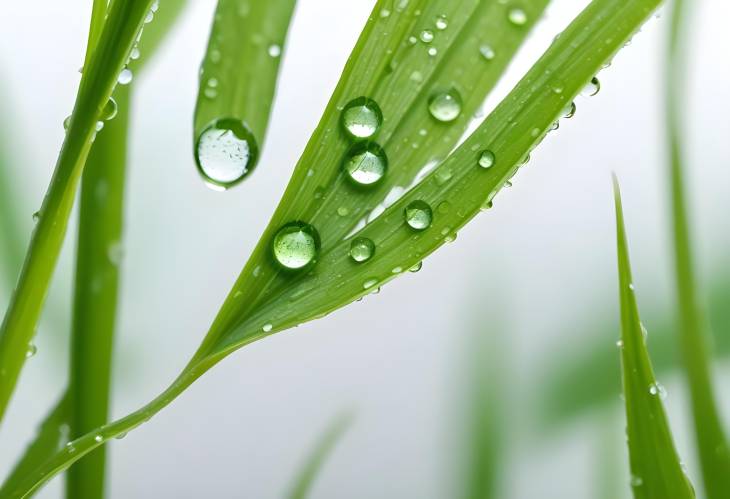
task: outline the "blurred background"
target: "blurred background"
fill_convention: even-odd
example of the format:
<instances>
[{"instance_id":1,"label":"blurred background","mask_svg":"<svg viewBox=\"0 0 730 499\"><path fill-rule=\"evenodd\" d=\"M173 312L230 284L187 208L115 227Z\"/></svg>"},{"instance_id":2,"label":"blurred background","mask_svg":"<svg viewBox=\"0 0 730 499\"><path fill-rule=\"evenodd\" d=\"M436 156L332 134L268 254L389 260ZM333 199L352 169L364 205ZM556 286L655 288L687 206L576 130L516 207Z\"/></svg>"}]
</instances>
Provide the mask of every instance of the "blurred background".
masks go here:
<instances>
[{"instance_id":1,"label":"blurred background","mask_svg":"<svg viewBox=\"0 0 730 499\"><path fill-rule=\"evenodd\" d=\"M486 383L499 435L497 451L499 497L630 497L616 340L618 324L614 221L609 172L616 171L622 184L638 297L649 333L649 352L674 320L661 92L666 18L653 18L600 76L600 94L577 99L577 114L546 139L494 206L426 262L420 272L403 276L381 291L326 318L253 344L228 357L149 423L110 445L109 486L111 498L275 498L283 495L317 438L338 413L351 409L357 416L317 479L312 498L448 498L461 496L468 462L474 382ZM374 0L301 0L292 23L267 140L256 174L225 194L205 187L193 163L191 137L198 68L207 41L215 0L194 0L142 76L135 78L120 314L116 344L112 413L115 418L132 411L165 388L193 353L276 206L292 169L321 114ZM87 0L40 1L4 4L0 28L0 131L24 236L30 236L32 213L40 207L63 137L62 120L71 112L83 60L91 2ZM718 336L730 337L727 308L730 303L729 237L730 135L730 66L727 62L729 4L718 0L694 4L685 132L697 260ZM36 341L38 352L27 364L0 433L0 469L7 471L65 385L75 230L71 228ZM582 0L554 0L485 107L491 110L587 1ZM682 380L674 368L658 372L669 393L666 403L679 450L695 480L699 481ZM730 417L730 364L724 356L718 360L716 384L726 418ZM57 478L36 497L61 498L62 482ZM474 376L474 351L484 352L476 361L488 375ZM10 289L1 288L0 301L4 310ZM565 370L582 362L585 366L576 376ZM592 354L609 360L608 364L590 361Z\"/></svg>"}]
</instances>

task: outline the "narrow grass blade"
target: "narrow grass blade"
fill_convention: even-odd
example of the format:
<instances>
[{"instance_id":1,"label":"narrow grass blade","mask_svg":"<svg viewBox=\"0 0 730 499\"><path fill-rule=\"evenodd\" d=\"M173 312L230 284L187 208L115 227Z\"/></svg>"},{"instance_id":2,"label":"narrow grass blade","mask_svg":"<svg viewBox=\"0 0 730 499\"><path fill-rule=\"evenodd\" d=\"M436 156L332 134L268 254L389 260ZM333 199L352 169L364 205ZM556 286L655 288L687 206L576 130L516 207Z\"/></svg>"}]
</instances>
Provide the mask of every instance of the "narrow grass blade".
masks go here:
<instances>
[{"instance_id":1,"label":"narrow grass blade","mask_svg":"<svg viewBox=\"0 0 730 499\"><path fill-rule=\"evenodd\" d=\"M662 401L663 388L656 381L646 347L643 328L639 315L632 278L618 182L614 177L620 305L621 311L621 356L623 387L625 401L632 490L636 499L691 499L695 497L694 490L683 470L674 444Z\"/></svg>"},{"instance_id":2,"label":"narrow grass blade","mask_svg":"<svg viewBox=\"0 0 730 499\"><path fill-rule=\"evenodd\" d=\"M290 499L304 499L310 497L312 486L325 462L351 425L353 421L352 415L348 414L339 417L332 422L323 435L319 439L311 453L307 458L302 468L294 482L287 497Z\"/></svg>"},{"instance_id":3,"label":"narrow grass blade","mask_svg":"<svg viewBox=\"0 0 730 499\"><path fill-rule=\"evenodd\" d=\"M194 154L199 171L208 184L223 189L233 186L245 178L256 166L264 141L275 91L283 48L296 0L218 0L207 49L201 68L199 91L194 120Z\"/></svg>"},{"instance_id":4,"label":"narrow grass blade","mask_svg":"<svg viewBox=\"0 0 730 499\"><path fill-rule=\"evenodd\" d=\"M674 237L675 267L677 302L679 313L679 341L689 388L695 437L702 470L703 482L708 499L722 499L730 496L730 449L715 399L711 371L711 349L706 317L698 295L692 250L690 227L685 189L681 123L687 63L684 48L689 4L683 0L673 0L672 5L666 77L666 81L667 135L670 161L669 166L671 189L672 230Z\"/></svg>"},{"instance_id":5,"label":"narrow grass blade","mask_svg":"<svg viewBox=\"0 0 730 499\"><path fill-rule=\"evenodd\" d=\"M78 183L96 131L96 126L123 69L153 0L115 0L111 5L99 42L82 76L75 106L68 124L67 133L46 195L43 202L19 280L0 328L0 420L3 415L25 361L26 352L35 330L64 238Z\"/></svg>"},{"instance_id":6,"label":"narrow grass blade","mask_svg":"<svg viewBox=\"0 0 730 499\"><path fill-rule=\"evenodd\" d=\"M323 249L312 272L279 276L273 287L268 287L272 273L271 238L279 220L298 219L299 214L282 205L197 353L180 375L166 391L138 411L76 439L23 481L9 497L22 497L106 441L141 424L163 408L196 379L227 355L244 345L273 333L321 316L373 291L377 286L395 277L401 270L410 268L447 241L490 200L518 169L530 151L543 137L579 92L653 12L661 0L594 0L555 41L512 92L467 140L437 168L379 216L355 235L369 238L376 243L379 257L360 267L350 258L350 239L335 241ZM414 233L403 221L404 208L417 199L436 207L431 225L426 233ZM295 194L302 185L308 185L307 164L300 162L287 192ZM393 15L369 21L351 60L357 60L376 22L387 22ZM337 103L353 95L339 87L325 115L327 119L335 119ZM486 169L479 161L481 152L488 147L497 160ZM250 308L241 304L249 286L256 289ZM410 29L398 31L407 40ZM403 8L408 9L420 2L412 2ZM328 171L336 177L335 169ZM523 20L515 15L510 19Z\"/></svg>"},{"instance_id":7,"label":"narrow grass blade","mask_svg":"<svg viewBox=\"0 0 730 499\"><path fill-rule=\"evenodd\" d=\"M68 398L64 395L57 403L41 424L33 441L29 444L21 458L7 476L0 490L0 497L7 497L10 492L21 478L34 470L60 449L67 440L67 434L62 430L68 419Z\"/></svg>"},{"instance_id":8,"label":"narrow grass blade","mask_svg":"<svg viewBox=\"0 0 730 499\"><path fill-rule=\"evenodd\" d=\"M93 146L82 177L79 210L80 215L77 247L68 398L69 402L69 438L73 439L107 422L109 411L113 342L116 319L120 264L122 248L123 206L127 156L131 85L116 87L113 97L117 114L109 118ZM104 496L106 449L102 447L69 469L66 482L66 497L73 499L98 498ZM148 60L187 2L182 0L167 0L162 9L156 12L154 22L147 25L144 40L137 49L144 58L132 60L130 67L135 72L141 71L143 61Z\"/></svg>"}]
</instances>

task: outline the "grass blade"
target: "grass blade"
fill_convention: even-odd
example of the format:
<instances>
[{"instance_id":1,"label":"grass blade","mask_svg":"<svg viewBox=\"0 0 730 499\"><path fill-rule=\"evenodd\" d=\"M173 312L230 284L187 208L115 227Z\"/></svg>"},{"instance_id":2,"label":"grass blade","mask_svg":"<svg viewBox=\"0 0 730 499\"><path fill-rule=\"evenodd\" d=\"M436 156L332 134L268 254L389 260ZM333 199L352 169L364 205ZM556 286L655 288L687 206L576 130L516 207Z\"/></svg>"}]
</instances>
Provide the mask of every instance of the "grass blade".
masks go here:
<instances>
[{"instance_id":1,"label":"grass blade","mask_svg":"<svg viewBox=\"0 0 730 499\"><path fill-rule=\"evenodd\" d=\"M69 384L69 438L74 439L108 421L113 345L116 318L123 222L123 205L127 156L131 85L116 87L113 95L118 112L113 119L107 121L103 132L94 143L82 177L80 196L79 221L72 327ZM106 449L102 447L69 469L66 482L66 497L76 499L104 497ZM145 37L138 49L145 58L131 62L130 67L136 72L142 69L142 63L148 60L187 2L183 0L168 1L155 15L155 22L148 24L145 30Z\"/></svg>"},{"instance_id":2,"label":"grass blade","mask_svg":"<svg viewBox=\"0 0 730 499\"><path fill-rule=\"evenodd\" d=\"M255 168L266 134L284 43L296 0L271 0L264 2L253 0L218 0L206 54L201 67L200 84L194 119L194 154L200 174L210 185L224 189L236 184Z\"/></svg>"},{"instance_id":3,"label":"grass blade","mask_svg":"<svg viewBox=\"0 0 730 499\"><path fill-rule=\"evenodd\" d=\"M643 329L639 316L632 278L618 181L614 177L620 305L621 311L621 363L627 422L627 430L632 490L636 499L691 499L695 497L694 490L683 470L675 448L662 401L663 388L656 381L646 347Z\"/></svg>"},{"instance_id":4,"label":"grass blade","mask_svg":"<svg viewBox=\"0 0 730 499\"><path fill-rule=\"evenodd\" d=\"M337 444L352 424L353 420L353 416L348 414L339 417L332 422L325 432L319 439L311 453L307 458L302 468L293 484L287 497L290 499L305 499L310 496L312 486L320 471Z\"/></svg>"},{"instance_id":5,"label":"grass blade","mask_svg":"<svg viewBox=\"0 0 730 499\"><path fill-rule=\"evenodd\" d=\"M94 137L96 125L113 91L153 0L115 0L111 5L98 45L84 71L64 142L46 195L44 199L19 280L0 328L0 420L3 416L25 361L26 352L35 330L64 238L78 183Z\"/></svg>"},{"instance_id":6,"label":"grass blade","mask_svg":"<svg viewBox=\"0 0 730 499\"><path fill-rule=\"evenodd\" d=\"M65 394L57 403L42 422L34 439L27 447L22 457L8 475L0 489L0 497L6 497L21 478L31 472L43 463L51 456L62 447L68 437L62 429L68 420L68 399Z\"/></svg>"},{"instance_id":7,"label":"grass blade","mask_svg":"<svg viewBox=\"0 0 730 499\"><path fill-rule=\"evenodd\" d=\"M679 341L689 388L696 443L700 459L704 486L708 499L726 498L730 492L730 449L715 400L711 371L711 351L706 317L697 292L697 281L695 274L685 188L681 129L686 63L683 43L687 24L687 3L683 0L673 0L670 28L666 81L667 137L669 147L672 214L672 227L674 239L676 289L679 314Z\"/></svg>"},{"instance_id":8,"label":"grass blade","mask_svg":"<svg viewBox=\"0 0 730 499\"><path fill-rule=\"evenodd\" d=\"M336 241L323 250L314 271L280 280L275 288L262 288L260 282L268 282L259 261L271 270L270 244L273 227L268 230L235 286L199 350L181 374L165 392L139 410L119 420L99 428L77 439L19 484L10 497L22 497L106 441L141 424L163 408L196 379L227 355L242 346L271 334L321 316L354 300L396 276L395 268L408 269L449 240L449 236L477 214L485 201L489 202L504 184L519 168L530 151L540 140L593 75L615 54L659 5L660 0L594 0L567 28L510 94L468 139L436 169L356 235L368 237L377 243L379 257L358 268L349 257L350 240ZM403 222L404 206L415 200L424 200L437 208L427 237L413 233ZM286 196L298 191L300 185L308 185L305 163L300 162ZM479 151L488 146L498 159L488 170L478 166ZM350 95L339 86L325 115L329 120L341 99ZM351 60L357 60L376 21L370 20ZM258 291L250 309L241 309L242 295L249 290L249 284ZM281 205L271 227L282 217L288 218L289 206ZM408 40L408 29L399 33Z\"/></svg>"}]
</instances>

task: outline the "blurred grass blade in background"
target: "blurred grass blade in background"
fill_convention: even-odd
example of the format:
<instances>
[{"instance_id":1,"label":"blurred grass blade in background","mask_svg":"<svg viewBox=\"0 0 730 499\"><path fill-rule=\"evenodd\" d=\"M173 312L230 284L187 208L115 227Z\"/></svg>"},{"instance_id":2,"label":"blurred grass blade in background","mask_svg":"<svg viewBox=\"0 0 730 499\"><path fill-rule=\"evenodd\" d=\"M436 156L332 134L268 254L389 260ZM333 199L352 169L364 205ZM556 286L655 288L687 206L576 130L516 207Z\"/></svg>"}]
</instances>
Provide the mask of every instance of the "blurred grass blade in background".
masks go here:
<instances>
[{"instance_id":1,"label":"blurred grass blade in background","mask_svg":"<svg viewBox=\"0 0 730 499\"><path fill-rule=\"evenodd\" d=\"M0 419L2 419L26 358L26 353L35 331L63 242L79 179L96 133L97 125L107 106L113 90L119 80L128 82L131 74L125 65L145 19L154 0L115 0L111 5L97 46L83 72L73 112L68 121L67 133L34 230L19 280L0 328Z\"/></svg>"},{"instance_id":2,"label":"blurred grass blade in background","mask_svg":"<svg viewBox=\"0 0 730 499\"><path fill-rule=\"evenodd\" d=\"M667 64L665 81L666 85L667 135L669 154L672 220L674 247L677 302L679 313L679 343L689 388L696 443L700 459L704 486L708 499L725 499L730 497L730 450L713 392L710 339L706 317L699 296L693 260L689 218L685 191L686 187L682 143L682 106L686 93L684 89L688 65L685 49L686 28L688 24L688 6L694 2L682 0L673 0L670 21Z\"/></svg>"},{"instance_id":3,"label":"blurred grass blade in background","mask_svg":"<svg viewBox=\"0 0 730 499\"><path fill-rule=\"evenodd\" d=\"M39 466L63 446L68 439L68 435L64 428L68 420L68 398L65 394L56 404L41 424L34 439L27 447L23 455L6 477L0 490L0 497L8 497L16 482Z\"/></svg>"},{"instance_id":4,"label":"blurred grass blade in background","mask_svg":"<svg viewBox=\"0 0 730 499\"><path fill-rule=\"evenodd\" d=\"M314 216L320 198L341 196L343 202L365 206L367 186L352 184L377 177L382 157L377 148L357 142L348 150L343 142L324 141L329 134L344 133L339 124L353 135L363 130L376 132L387 122L389 106L378 103L385 119L374 126L372 102L357 100L355 114L341 113L338 105L363 97L363 89L351 73L367 46L378 44L378 54L386 54L390 44L407 50L414 32L433 43L435 34L418 22L445 26L439 14L415 16L415 10L425 5L453 9L453 2L399 2L387 16L380 13L387 2L379 2L345 70L344 83L338 87L314 136L323 140L311 141L270 225L201 346L178 378L159 396L138 411L76 439L19 484L9 497L22 497L106 441L147 421L217 362L243 345L331 312L376 289L454 238L454 233L482 210L525 162L528 155L567 110L572 114L572 100L654 11L661 0L594 0L556 40L516 87L465 142L417 184L363 228L346 238L350 226L333 221L313 227L304 215ZM463 110L454 93L434 93L427 106L430 117L443 125ZM384 72L415 69L395 59L387 59L359 69ZM524 9L510 7L501 20L519 31L527 21ZM312 164L306 160L320 147L339 144L327 162ZM355 161L342 163L342 153L357 154ZM384 31L400 39L392 40L379 35ZM460 11L447 20L447 24L464 12ZM351 174L351 180L342 177L343 170Z\"/></svg>"},{"instance_id":5,"label":"blurred grass blade in background","mask_svg":"<svg viewBox=\"0 0 730 499\"><path fill-rule=\"evenodd\" d=\"M287 496L290 499L305 499L311 496L311 492L313 484L320 472L326 461L332 453L335 447L352 424L354 418L352 414L344 414L335 419L320 438L304 463L302 468L293 483L290 491Z\"/></svg>"},{"instance_id":6,"label":"blurred grass blade in background","mask_svg":"<svg viewBox=\"0 0 730 499\"><path fill-rule=\"evenodd\" d=\"M621 341L620 345L623 384L627 424L627 439L629 452L632 489L635 499L691 499L695 497L694 490L683 470L676 451L662 401L666 393L664 389L655 379L645 342L645 331L640 321L632 278L618 181L614 176L614 190L616 215L619 292L621 315Z\"/></svg>"},{"instance_id":7,"label":"blurred grass blade in background","mask_svg":"<svg viewBox=\"0 0 730 499\"><path fill-rule=\"evenodd\" d=\"M128 144L129 110L132 84L117 86L110 101L113 105L107 111L103 129L92 146L82 178L80 196L79 219L70 358L69 392L69 438L73 439L107 422L109 410L113 341L117 312L117 296L122 249L123 205ZM66 496L70 499L90 499L104 497L106 449L102 447L69 469L66 482ZM132 51L129 68L136 73L140 72L144 61L148 61L158 45L186 4L188 0L166 0L161 10L153 12L154 22L145 23L144 37ZM91 32L94 32L95 2Z\"/></svg>"},{"instance_id":8,"label":"blurred grass blade in background","mask_svg":"<svg viewBox=\"0 0 730 499\"><path fill-rule=\"evenodd\" d=\"M198 96L194 119L194 155L200 174L211 187L221 189L229 188L244 179L256 166L262 149L268 124L286 37L296 0L218 0L207 49L201 68Z\"/></svg>"}]
</instances>

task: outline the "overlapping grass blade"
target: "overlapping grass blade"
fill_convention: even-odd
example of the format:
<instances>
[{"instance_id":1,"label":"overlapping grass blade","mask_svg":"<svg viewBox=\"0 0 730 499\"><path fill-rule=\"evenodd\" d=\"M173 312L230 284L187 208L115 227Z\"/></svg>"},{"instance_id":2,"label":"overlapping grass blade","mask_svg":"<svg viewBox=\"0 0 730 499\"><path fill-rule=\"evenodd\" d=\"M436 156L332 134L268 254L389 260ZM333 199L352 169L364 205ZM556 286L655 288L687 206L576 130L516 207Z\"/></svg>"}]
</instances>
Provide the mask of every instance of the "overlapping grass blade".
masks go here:
<instances>
[{"instance_id":1,"label":"overlapping grass blade","mask_svg":"<svg viewBox=\"0 0 730 499\"><path fill-rule=\"evenodd\" d=\"M726 499L730 493L730 449L715 399L712 379L710 339L705 314L698 295L692 250L689 219L687 206L682 131L682 104L684 100L684 86L687 65L684 50L688 12L688 3L683 0L673 0L670 27L666 82L667 133L671 190L672 226L674 241L676 286L679 315L679 343L689 388L695 437L700 459L704 486L708 499Z\"/></svg>"},{"instance_id":2,"label":"overlapping grass blade","mask_svg":"<svg viewBox=\"0 0 730 499\"><path fill-rule=\"evenodd\" d=\"M377 244L379 257L357 267L349 258L349 240L335 241L324 247L318 263L312 272L292 277L275 292L265 289L244 313L239 303L247 285L265 276L255 263L247 266L199 350L178 378L157 398L136 412L76 439L18 485L9 497L22 497L110 438L130 430L146 421L169 403L197 378L228 354L246 344L273 333L325 314L354 300L397 275L394 269L407 269L435 250L479 211L517 170L533 147L537 144L583 87L645 21L661 0L595 0L567 28L510 94L471 136L434 171L357 234L369 237ZM416 198L435 206L433 223L425 233L415 234L403 223L403 208ZM369 42L368 34L382 21L389 30L399 28L388 24L393 14L369 21L351 60L357 60ZM295 192L308 185L307 169L298 166L287 192ZM353 95L339 87L324 116L336 123L336 104ZM253 260L269 258L271 227L255 252ZM497 159L488 170L477 166L482 148L489 148ZM275 216L274 221L300 217L283 204ZM415 2L404 7L405 19L412 17L411 5L421 5ZM410 30L399 29L398 36L407 38ZM325 126L315 133L336 133ZM255 284L257 295L262 288Z\"/></svg>"},{"instance_id":3,"label":"overlapping grass blade","mask_svg":"<svg viewBox=\"0 0 730 499\"><path fill-rule=\"evenodd\" d=\"M312 486L320 472L327 459L331 454L337 444L342 438L353 422L353 416L350 414L345 414L335 419L319 439L293 483L290 491L287 497L290 499L305 499L311 495Z\"/></svg>"},{"instance_id":4,"label":"overlapping grass blade","mask_svg":"<svg viewBox=\"0 0 730 499\"><path fill-rule=\"evenodd\" d=\"M201 68L200 83L194 120L194 154L200 172L209 184L226 188L238 183L256 166L265 137L276 86L283 48L296 0L218 0L207 49ZM245 142L234 147L230 142L231 133L237 141Z\"/></svg>"},{"instance_id":5,"label":"overlapping grass blade","mask_svg":"<svg viewBox=\"0 0 730 499\"><path fill-rule=\"evenodd\" d=\"M534 412L540 416L540 424L549 427L556 425L565 425L589 411L617 403L621 384L604 374L619 367L613 347L617 335L608 318L602 319L600 310L590 314L592 320L579 328L585 331L598 331L595 335L578 345L575 354L567 357L558 352L549 356L549 362L539 377L543 382L539 383L538 405ZM664 375L679 368L681 363L676 341L677 329L673 319L675 311L662 309L646 315L648 323L652 324L652 363L657 375ZM714 353L721 358L730 357L730 335L720 332L730 330L730 309L726 306L730 299L730 274L719 274L709 288L709 315Z\"/></svg>"},{"instance_id":6,"label":"overlapping grass blade","mask_svg":"<svg viewBox=\"0 0 730 499\"><path fill-rule=\"evenodd\" d=\"M75 438L107 422L109 409L113 343L116 318L122 239L124 186L126 177L131 84L116 87L113 95L117 115L108 120L92 147L82 176L79 209L79 219L70 358L68 427L70 439ZM66 482L66 497L76 499L95 498L104 496L106 449L102 447L69 469ZM186 4L186 0L167 0L161 10L155 13L154 22L146 24L144 38L136 49L143 58L130 61L130 69L136 73L140 71ZM95 10L90 31L94 31Z\"/></svg>"},{"instance_id":7,"label":"overlapping grass blade","mask_svg":"<svg viewBox=\"0 0 730 499\"><path fill-rule=\"evenodd\" d=\"M0 419L3 415L25 361L28 344L32 339L64 238L78 183L95 134L97 124L117 82L153 0L119 0L112 3L96 48L83 72L75 105L69 122L65 141L60 152L55 170L42 205L23 268L0 330Z\"/></svg>"},{"instance_id":8,"label":"overlapping grass blade","mask_svg":"<svg viewBox=\"0 0 730 499\"><path fill-rule=\"evenodd\" d=\"M41 465L51 456L63 446L68 437L62 429L68 420L68 399L65 394L55 405L40 425L36 436L26 449L23 455L9 473L0 489L0 497L7 497L18 481Z\"/></svg>"},{"instance_id":9,"label":"overlapping grass blade","mask_svg":"<svg viewBox=\"0 0 730 499\"><path fill-rule=\"evenodd\" d=\"M621 311L621 364L627 423L627 437L632 478L631 483L634 497L638 499L691 499L695 497L694 490L683 470L680 460L676 451L662 401L664 390L656 381L645 342L643 326L640 321L632 278L618 182L614 177L616 217L620 307Z\"/></svg>"}]
</instances>

